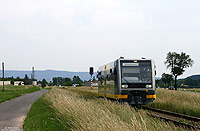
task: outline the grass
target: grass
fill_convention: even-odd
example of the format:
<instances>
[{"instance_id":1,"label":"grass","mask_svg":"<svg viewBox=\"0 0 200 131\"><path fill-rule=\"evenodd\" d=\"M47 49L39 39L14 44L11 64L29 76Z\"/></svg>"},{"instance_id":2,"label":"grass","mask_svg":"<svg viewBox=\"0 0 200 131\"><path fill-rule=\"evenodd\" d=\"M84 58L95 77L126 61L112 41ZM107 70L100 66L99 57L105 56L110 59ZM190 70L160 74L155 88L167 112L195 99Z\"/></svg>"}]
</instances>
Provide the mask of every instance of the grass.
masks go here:
<instances>
[{"instance_id":1,"label":"grass","mask_svg":"<svg viewBox=\"0 0 200 131\"><path fill-rule=\"evenodd\" d=\"M57 130L62 130L85 131L109 131L120 130L125 131L140 130L144 131L151 130L184 130L175 126L171 123L166 123L157 119L155 119L147 115L147 113L143 110L139 110L132 108L127 104L121 104L117 102L112 102L106 99L101 98L101 99L97 98L97 89L90 90L90 88L84 87L72 88L74 87L68 87L65 89L57 88L53 88L34 104L31 109L25 121L24 130L46 130L50 131Z\"/></svg>"},{"instance_id":2,"label":"grass","mask_svg":"<svg viewBox=\"0 0 200 131\"><path fill-rule=\"evenodd\" d=\"M8 85L10 86L5 86L5 90L6 91L0 90L0 103L3 102L4 102L11 99L15 98L22 95L22 94L35 92L36 91L40 90L40 88L36 86L14 86ZM0 87L0 89L1 89L4 87Z\"/></svg>"},{"instance_id":3,"label":"grass","mask_svg":"<svg viewBox=\"0 0 200 131\"><path fill-rule=\"evenodd\" d=\"M189 88L187 89L180 89L178 90L184 91L195 92L195 89L197 93L200 93L200 89L198 88L194 89L196 88Z\"/></svg>"},{"instance_id":4,"label":"grass","mask_svg":"<svg viewBox=\"0 0 200 131\"><path fill-rule=\"evenodd\" d=\"M47 101L44 97L41 97L33 104L31 109L27 116L27 118L25 119L23 127L25 131L57 131L68 130L68 128L64 128L67 126L65 126L61 123L59 118L55 112L56 111L52 108L51 107L51 103Z\"/></svg>"},{"instance_id":5,"label":"grass","mask_svg":"<svg viewBox=\"0 0 200 131\"><path fill-rule=\"evenodd\" d=\"M174 112L180 113L193 116L200 117L200 95L196 94L179 91L170 90L162 89L157 89L156 93L157 95L157 99L152 103L148 104L148 106L157 108L167 110Z\"/></svg>"}]
</instances>

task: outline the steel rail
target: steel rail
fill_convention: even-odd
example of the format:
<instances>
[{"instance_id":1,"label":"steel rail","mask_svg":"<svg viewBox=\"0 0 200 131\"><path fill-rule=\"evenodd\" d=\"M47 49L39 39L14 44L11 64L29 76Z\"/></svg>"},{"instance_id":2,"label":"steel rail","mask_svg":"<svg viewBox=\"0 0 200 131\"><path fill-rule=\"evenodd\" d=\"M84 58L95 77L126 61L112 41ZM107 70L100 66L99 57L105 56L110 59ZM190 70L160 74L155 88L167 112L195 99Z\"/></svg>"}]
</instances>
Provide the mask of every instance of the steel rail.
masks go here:
<instances>
[{"instance_id":1,"label":"steel rail","mask_svg":"<svg viewBox=\"0 0 200 131\"><path fill-rule=\"evenodd\" d=\"M196 129L200 129L200 127L198 127L194 125L182 122L177 121L172 119L170 119L166 117L155 115L153 115L151 114L152 117L154 117L165 120L166 121L172 122L176 125L181 126L187 127L186 128L195 130Z\"/></svg>"},{"instance_id":2,"label":"steel rail","mask_svg":"<svg viewBox=\"0 0 200 131\"><path fill-rule=\"evenodd\" d=\"M143 108L141 109L145 109L157 112L165 114L170 115L177 117L183 118L189 120L195 121L196 122L200 122L200 117L195 117L191 116L178 113L168 111L154 108L144 106L140 106Z\"/></svg>"},{"instance_id":3,"label":"steel rail","mask_svg":"<svg viewBox=\"0 0 200 131\"><path fill-rule=\"evenodd\" d=\"M199 117L195 117L182 114L172 112L164 110L154 108L143 106L141 106L142 109L151 110L149 111L157 112L163 114L172 116L181 118L192 121L199 122L200 122L200 118ZM153 118L154 117L165 120L166 121L170 121L174 123L176 125L180 125L178 126L182 125L187 128L192 129L200 129L200 127L198 127L194 125L182 122L177 121L166 117L156 115L150 114Z\"/></svg>"}]
</instances>

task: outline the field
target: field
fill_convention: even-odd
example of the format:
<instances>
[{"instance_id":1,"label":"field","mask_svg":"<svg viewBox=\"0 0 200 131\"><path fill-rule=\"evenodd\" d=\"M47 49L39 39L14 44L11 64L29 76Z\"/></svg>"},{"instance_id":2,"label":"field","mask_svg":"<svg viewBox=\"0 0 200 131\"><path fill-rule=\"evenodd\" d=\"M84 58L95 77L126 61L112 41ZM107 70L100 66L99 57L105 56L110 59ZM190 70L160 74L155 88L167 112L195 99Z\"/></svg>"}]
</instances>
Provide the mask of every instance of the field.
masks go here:
<instances>
[{"instance_id":1,"label":"field","mask_svg":"<svg viewBox=\"0 0 200 131\"><path fill-rule=\"evenodd\" d=\"M197 89L193 88L188 88L190 89L180 89L178 90L184 91L195 92L196 90L196 93L200 93L200 88L195 88Z\"/></svg>"},{"instance_id":2,"label":"field","mask_svg":"<svg viewBox=\"0 0 200 131\"><path fill-rule=\"evenodd\" d=\"M15 86L9 85L11 86L5 86L5 91L1 90L4 88L1 86L0 87L0 103L6 101L17 97L23 95L21 94L29 93L39 90L40 90L40 88L35 86Z\"/></svg>"},{"instance_id":3,"label":"field","mask_svg":"<svg viewBox=\"0 0 200 131\"><path fill-rule=\"evenodd\" d=\"M152 103L148 104L148 106L158 108L175 112L189 115L194 116L200 117L200 95L198 94L190 93L181 91L177 91L164 89L157 89L156 93L157 95L157 99Z\"/></svg>"},{"instance_id":4,"label":"field","mask_svg":"<svg viewBox=\"0 0 200 131\"><path fill-rule=\"evenodd\" d=\"M25 123L23 128L24 128L25 131L62 131L67 130L65 131L69 130L61 123L60 119L57 115L54 109L50 107L51 105L51 103L47 101L47 100L43 98L45 97L41 97L33 104L30 111L27 116L27 117L24 122Z\"/></svg>"},{"instance_id":5,"label":"field","mask_svg":"<svg viewBox=\"0 0 200 131\"><path fill-rule=\"evenodd\" d=\"M65 89L61 88L54 88L52 89L35 103L32 107L30 112L29 112L24 124L24 130L53 130L57 129L62 130L68 130L83 131L87 130L92 131L109 131L120 130L125 131L140 130L144 131L151 130L185 130L179 128L175 126L171 123L167 123L151 117L147 115L147 112L130 107L127 103L119 103L115 101L110 101L106 99L102 98L97 98L97 89L95 88L91 91L89 87L80 87L76 88L72 87L66 87ZM43 103L44 107L40 107L41 103ZM50 125L53 128L49 128Z\"/></svg>"}]
</instances>

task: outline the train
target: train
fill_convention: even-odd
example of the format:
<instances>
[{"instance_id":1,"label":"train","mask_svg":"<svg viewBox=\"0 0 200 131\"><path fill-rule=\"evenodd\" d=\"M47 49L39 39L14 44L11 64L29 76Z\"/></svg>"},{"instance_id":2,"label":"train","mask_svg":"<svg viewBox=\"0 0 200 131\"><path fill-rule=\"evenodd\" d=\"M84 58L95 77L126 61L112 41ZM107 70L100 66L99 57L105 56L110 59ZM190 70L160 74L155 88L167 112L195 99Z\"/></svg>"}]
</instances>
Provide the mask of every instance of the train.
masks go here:
<instances>
[{"instance_id":1,"label":"train","mask_svg":"<svg viewBox=\"0 0 200 131\"><path fill-rule=\"evenodd\" d=\"M155 78L156 72L155 67L156 69L155 62L151 59L125 59L121 56L120 58L114 61L99 67L97 72L98 84L98 93L99 97L104 97L112 99L116 99L122 101L127 102L131 105L144 105L154 101L156 99L156 95Z\"/></svg>"}]
</instances>

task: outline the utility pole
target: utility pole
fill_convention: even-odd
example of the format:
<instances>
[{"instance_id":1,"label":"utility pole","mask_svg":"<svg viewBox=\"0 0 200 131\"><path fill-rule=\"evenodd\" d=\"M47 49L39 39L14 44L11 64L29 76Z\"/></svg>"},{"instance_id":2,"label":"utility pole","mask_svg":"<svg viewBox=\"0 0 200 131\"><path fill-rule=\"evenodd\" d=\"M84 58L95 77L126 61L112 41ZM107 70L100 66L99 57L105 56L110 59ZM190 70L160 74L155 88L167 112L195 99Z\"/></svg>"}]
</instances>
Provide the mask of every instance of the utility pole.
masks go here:
<instances>
[{"instance_id":1,"label":"utility pole","mask_svg":"<svg viewBox=\"0 0 200 131\"><path fill-rule=\"evenodd\" d=\"M35 78L35 74L34 67L32 67L32 80L36 79Z\"/></svg>"},{"instance_id":2,"label":"utility pole","mask_svg":"<svg viewBox=\"0 0 200 131\"><path fill-rule=\"evenodd\" d=\"M35 74L34 67L32 67L31 80L32 78L32 85L38 84L36 83L35 82Z\"/></svg>"},{"instance_id":3,"label":"utility pole","mask_svg":"<svg viewBox=\"0 0 200 131\"><path fill-rule=\"evenodd\" d=\"M2 66L3 76L3 91L5 91L4 88L4 62L2 62Z\"/></svg>"}]
</instances>

